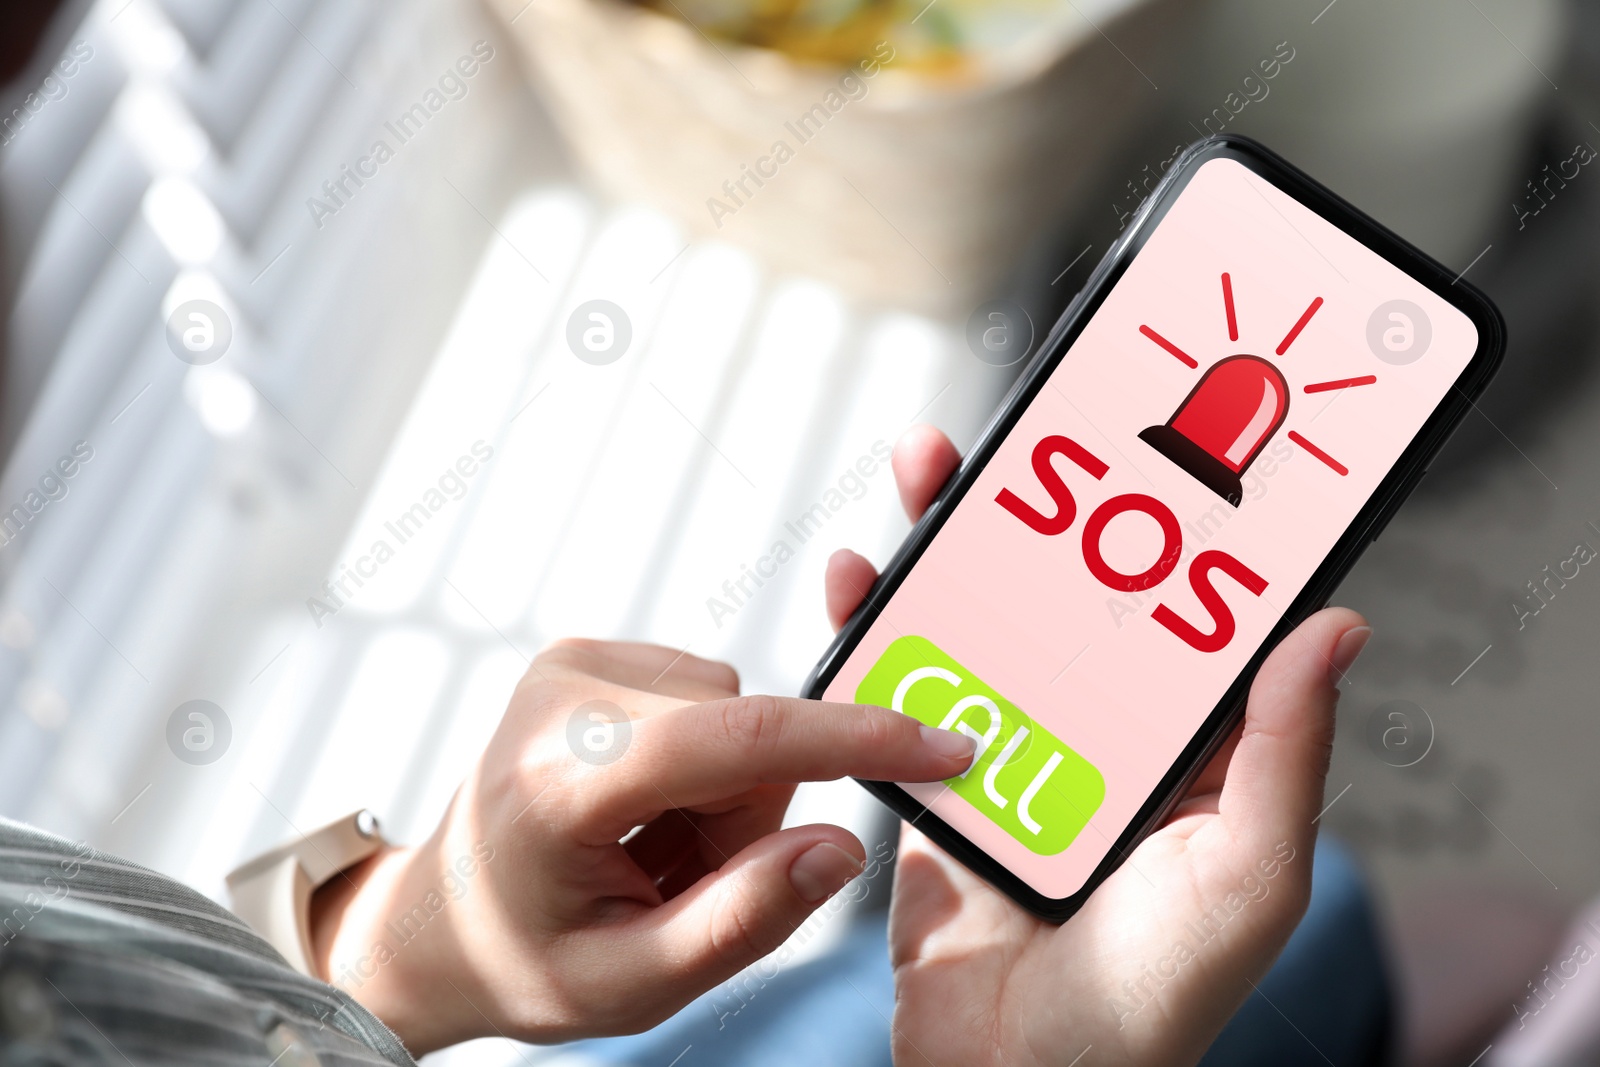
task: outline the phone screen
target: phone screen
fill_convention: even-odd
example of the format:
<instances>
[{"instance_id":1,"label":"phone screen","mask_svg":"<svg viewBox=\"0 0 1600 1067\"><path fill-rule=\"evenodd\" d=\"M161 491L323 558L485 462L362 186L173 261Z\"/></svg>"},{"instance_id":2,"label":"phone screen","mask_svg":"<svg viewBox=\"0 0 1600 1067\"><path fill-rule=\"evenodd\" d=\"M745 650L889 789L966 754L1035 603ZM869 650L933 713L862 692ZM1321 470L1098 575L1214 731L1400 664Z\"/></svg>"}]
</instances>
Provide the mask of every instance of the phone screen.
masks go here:
<instances>
[{"instance_id":1,"label":"phone screen","mask_svg":"<svg viewBox=\"0 0 1600 1067\"><path fill-rule=\"evenodd\" d=\"M904 791L1037 892L1056 901L1083 889L1470 363L1479 347L1478 326L1452 303L1237 159L1219 156L1198 165L1037 391L830 680L824 698L882 705L976 738L980 753L965 776L942 783L903 785Z\"/></svg>"}]
</instances>

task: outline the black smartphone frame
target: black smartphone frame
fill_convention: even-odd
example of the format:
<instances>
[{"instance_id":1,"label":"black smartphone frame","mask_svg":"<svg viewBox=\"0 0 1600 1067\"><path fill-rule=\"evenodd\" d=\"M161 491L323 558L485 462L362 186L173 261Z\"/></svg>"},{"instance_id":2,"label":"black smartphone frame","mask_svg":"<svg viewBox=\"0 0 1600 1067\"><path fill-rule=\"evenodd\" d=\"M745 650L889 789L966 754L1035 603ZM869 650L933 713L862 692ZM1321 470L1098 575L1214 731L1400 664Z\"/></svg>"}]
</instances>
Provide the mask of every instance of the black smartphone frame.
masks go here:
<instances>
[{"instance_id":1,"label":"black smartphone frame","mask_svg":"<svg viewBox=\"0 0 1600 1067\"><path fill-rule=\"evenodd\" d=\"M862 781L864 787L953 856L1037 917L1057 923L1068 920L1144 838L1159 827L1242 717L1249 687L1268 654L1302 621L1321 608L1423 476L1437 453L1486 387L1502 361L1507 333L1500 312L1481 292L1259 143L1226 133L1194 143L1175 162L1051 330L961 464L913 529L806 681L802 695L818 700L962 499L1199 168L1215 158L1234 159L1341 229L1464 313L1477 328L1479 343L1473 358L1200 727L1080 890L1066 898L1050 898L1034 889L894 783Z\"/></svg>"}]
</instances>

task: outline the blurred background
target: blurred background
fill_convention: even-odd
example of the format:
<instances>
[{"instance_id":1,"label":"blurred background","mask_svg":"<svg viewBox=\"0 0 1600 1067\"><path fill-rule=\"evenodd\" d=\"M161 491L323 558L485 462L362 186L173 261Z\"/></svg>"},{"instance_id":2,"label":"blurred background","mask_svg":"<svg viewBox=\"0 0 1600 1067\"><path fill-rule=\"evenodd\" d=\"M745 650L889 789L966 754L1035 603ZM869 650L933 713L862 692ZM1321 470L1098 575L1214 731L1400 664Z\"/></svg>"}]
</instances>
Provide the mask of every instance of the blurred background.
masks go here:
<instances>
[{"instance_id":1,"label":"blurred background","mask_svg":"<svg viewBox=\"0 0 1600 1067\"><path fill-rule=\"evenodd\" d=\"M882 562L906 531L888 471L854 476L856 462L921 420L969 445L1022 364L1183 145L1223 129L1257 137L1487 291L1505 311L1513 337L1501 378L1339 594L1377 628L1345 696L1324 825L1356 848L1373 876L1403 989L1408 1063L1467 1063L1504 1025L1600 887L1600 716L1595 716L1600 579L1577 561L1600 550L1600 385L1593 374L1600 235L1600 11L1565 0L897 0L828 4L748 0L69 0L50 12L37 55L13 57L9 117L0 117L0 296L6 308L0 426L0 812L132 857L223 898L222 875L243 857L363 805L401 842L425 837L492 729L531 654L564 635L645 639L736 664L747 689L794 693L829 641L820 578L828 554L848 545ZM894 830L865 794L848 783L804 789L793 820L839 820L872 841ZM528 1063L544 1054L494 1041L451 1050L438 1063ZM969 325L999 322L1003 344L969 345ZM789 525L820 507L825 520L802 539Z\"/></svg>"}]
</instances>

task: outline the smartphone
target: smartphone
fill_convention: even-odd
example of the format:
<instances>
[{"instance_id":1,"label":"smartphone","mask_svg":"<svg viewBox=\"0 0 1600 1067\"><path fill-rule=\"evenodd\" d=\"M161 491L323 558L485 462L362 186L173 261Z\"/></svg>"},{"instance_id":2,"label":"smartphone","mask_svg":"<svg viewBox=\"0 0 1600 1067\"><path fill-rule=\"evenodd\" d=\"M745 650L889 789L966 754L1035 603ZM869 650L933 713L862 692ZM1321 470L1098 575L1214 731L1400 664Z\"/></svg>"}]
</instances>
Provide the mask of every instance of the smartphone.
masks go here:
<instances>
[{"instance_id":1,"label":"smartphone","mask_svg":"<svg viewBox=\"0 0 1600 1067\"><path fill-rule=\"evenodd\" d=\"M1477 290L1258 144L1234 135L1195 143L1173 165L1036 352L1007 399L806 682L807 697L880 705L974 738L979 752L964 776L933 784L862 783L903 818L1033 914L1064 922L1170 811L1242 716L1247 688L1269 651L1321 606L1399 507L1498 367L1506 337L1499 311Z\"/></svg>"}]
</instances>

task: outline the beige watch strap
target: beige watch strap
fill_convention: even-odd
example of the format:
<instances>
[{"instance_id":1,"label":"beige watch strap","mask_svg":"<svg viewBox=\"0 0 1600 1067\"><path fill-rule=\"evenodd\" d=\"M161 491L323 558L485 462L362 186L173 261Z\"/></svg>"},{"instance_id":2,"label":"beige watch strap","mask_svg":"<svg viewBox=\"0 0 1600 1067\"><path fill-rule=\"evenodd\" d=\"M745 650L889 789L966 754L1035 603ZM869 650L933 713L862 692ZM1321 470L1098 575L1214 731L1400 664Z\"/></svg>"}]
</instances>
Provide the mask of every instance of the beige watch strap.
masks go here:
<instances>
[{"instance_id":1,"label":"beige watch strap","mask_svg":"<svg viewBox=\"0 0 1600 1067\"><path fill-rule=\"evenodd\" d=\"M309 920L310 903L314 891L337 875L379 851L384 845L375 816L365 808L326 825L293 842L252 859L229 874L226 879L235 913L285 957L298 971L314 976Z\"/></svg>"}]
</instances>

